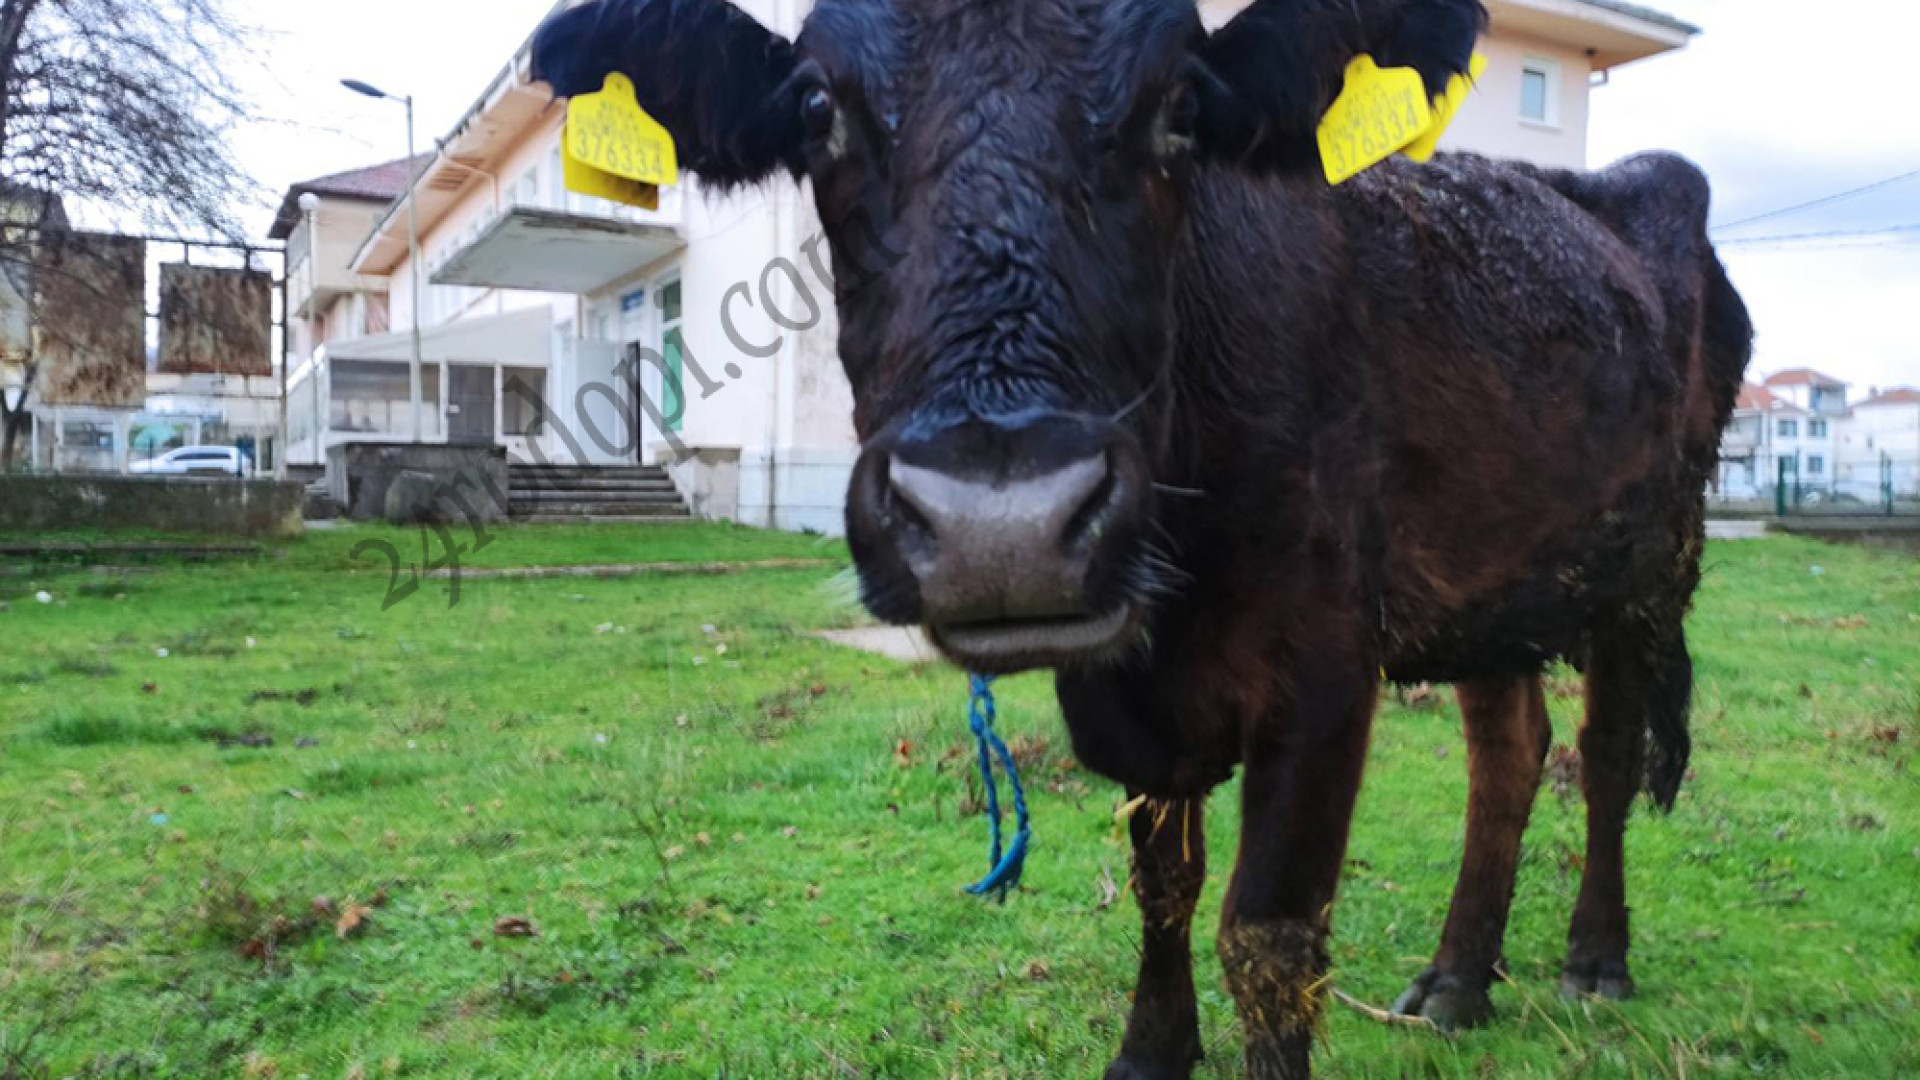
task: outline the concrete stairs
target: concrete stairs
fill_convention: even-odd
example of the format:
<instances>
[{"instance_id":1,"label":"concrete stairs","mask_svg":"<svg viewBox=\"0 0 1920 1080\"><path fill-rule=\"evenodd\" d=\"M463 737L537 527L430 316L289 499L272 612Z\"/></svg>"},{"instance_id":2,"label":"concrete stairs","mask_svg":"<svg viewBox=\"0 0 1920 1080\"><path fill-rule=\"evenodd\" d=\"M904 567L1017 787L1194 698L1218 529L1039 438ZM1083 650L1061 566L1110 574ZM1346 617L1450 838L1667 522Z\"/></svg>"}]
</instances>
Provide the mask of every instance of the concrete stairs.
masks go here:
<instances>
[{"instance_id":1,"label":"concrete stairs","mask_svg":"<svg viewBox=\"0 0 1920 1080\"><path fill-rule=\"evenodd\" d=\"M513 463L509 471L509 513L514 521L536 523L673 523L693 520L685 503L663 468L632 466L611 467Z\"/></svg>"}]
</instances>

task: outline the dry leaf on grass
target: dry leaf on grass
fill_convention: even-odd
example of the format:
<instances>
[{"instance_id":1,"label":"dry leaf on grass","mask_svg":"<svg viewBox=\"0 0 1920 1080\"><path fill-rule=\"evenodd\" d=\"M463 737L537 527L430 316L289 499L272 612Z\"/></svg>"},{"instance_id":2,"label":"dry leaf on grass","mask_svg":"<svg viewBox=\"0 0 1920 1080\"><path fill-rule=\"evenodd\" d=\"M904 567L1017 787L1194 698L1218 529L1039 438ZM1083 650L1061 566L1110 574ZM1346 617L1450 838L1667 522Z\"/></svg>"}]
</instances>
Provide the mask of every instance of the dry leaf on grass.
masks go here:
<instances>
[{"instance_id":1,"label":"dry leaf on grass","mask_svg":"<svg viewBox=\"0 0 1920 1080\"><path fill-rule=\"evenodd\" d=\"M494 930L495 936L510 937L530 937L537 936L537 931L530 918L519 916L502 916L495 921Z\"/></svg>"},{"instance_id":2,"label":"dry leaf on grass","mask_svg":"<svg viewBox=\"0 0 1920 1080\"><path fill-rule=\"evenodd\" d=\"M349 901L343 907L335 924L336 936L343 940L365 929L371 911L369 907Z\"/></svg>"}]
</instances>

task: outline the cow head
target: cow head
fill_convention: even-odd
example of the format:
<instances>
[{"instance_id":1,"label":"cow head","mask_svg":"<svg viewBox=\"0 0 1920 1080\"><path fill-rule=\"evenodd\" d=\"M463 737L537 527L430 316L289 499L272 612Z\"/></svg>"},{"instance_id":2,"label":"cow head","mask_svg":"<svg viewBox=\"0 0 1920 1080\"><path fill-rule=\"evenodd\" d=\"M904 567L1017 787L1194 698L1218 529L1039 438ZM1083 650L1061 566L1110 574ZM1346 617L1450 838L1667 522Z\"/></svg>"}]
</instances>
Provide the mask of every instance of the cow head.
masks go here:
<instances>
[{"instance_id":1,"label":"cow head","mask_svg":"<svg viewBox=\"0 0 1920 1080\"><path fill-rule=\"evenodd\" d=\"M751 184L783 170L811 181L833 257L842 360L853 389L862 451L848 495L847 528L869 609L891 623L923 623L956 661L982 672L1098 661L1134 642L1163 579L1151 540L1157 448L1167 444L1174 321L1171 270L1197 168L1314 169L1313 130L1355 54L1419 68L1433 93L1465 67L1484 16L1478 0L1262 0L1209 36L1189 0L819 0L796 41L783 39L723 0L597 0L554 17L535 40L535 70L565 96L597 90L610 70L630 76L643 106L674 134L683 163L711 186Z\"/></svg>"}]
</instances>

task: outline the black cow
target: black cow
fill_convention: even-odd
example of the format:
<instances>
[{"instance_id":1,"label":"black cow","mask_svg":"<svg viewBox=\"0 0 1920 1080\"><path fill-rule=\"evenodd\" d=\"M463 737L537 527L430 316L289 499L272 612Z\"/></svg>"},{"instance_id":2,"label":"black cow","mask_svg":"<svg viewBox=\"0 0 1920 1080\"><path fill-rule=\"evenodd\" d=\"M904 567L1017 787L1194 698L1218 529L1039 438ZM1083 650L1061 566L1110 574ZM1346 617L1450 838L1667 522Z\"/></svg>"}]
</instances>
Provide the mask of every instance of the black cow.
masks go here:
<instances>
[{"instance_id":1,"label":"black cow","mask_svg":"<svg viewBox=\"0 0 1920 1080\"><path fill-rule=\"evenodd\" d=\"M869 609L888 622L925 625L953 661L981 673L1049 667L1080 760L1157 804L1132 823L1145 940L1139 988L1113 1078L1187 1076L1200 1048L1187 933L1204 878L1200 806L1236 766L1244 770L1244 828L1217 944L1255 1078L1304 1077L1326 969L1329 917L1381 677L1457 682L1471 749L1472 795L1463 872L1435 963L1400 1005L1450 1025L1486 1016L1524 826L1548 739L1538 674L1556 656L1585 667L1588 854L1564 972L1569 990L1629 994L1621 842L1640 782L1670 804L1685 768L1691 667L1681 625L1699 575L1704 485L1751 346L1748 319L1706 239L1708 184L1689 163L1657 154L1588 175L1447 155L1426 167L1392 162L1334 189L1320 176L1313 132L1355 54L1418 70L1433 94L1465 68L1485 15L1477 0L1262 0L1209 36L1189 0L821 0L791 43L720 0L600 0L554 18L535 42L536 69L563 95L596 90L609 70L626 72L700 178L723 189L785 173L810 180L833 252L844 361L863 447L848 496L847 529Z\"/></svg>"}]
</instances>

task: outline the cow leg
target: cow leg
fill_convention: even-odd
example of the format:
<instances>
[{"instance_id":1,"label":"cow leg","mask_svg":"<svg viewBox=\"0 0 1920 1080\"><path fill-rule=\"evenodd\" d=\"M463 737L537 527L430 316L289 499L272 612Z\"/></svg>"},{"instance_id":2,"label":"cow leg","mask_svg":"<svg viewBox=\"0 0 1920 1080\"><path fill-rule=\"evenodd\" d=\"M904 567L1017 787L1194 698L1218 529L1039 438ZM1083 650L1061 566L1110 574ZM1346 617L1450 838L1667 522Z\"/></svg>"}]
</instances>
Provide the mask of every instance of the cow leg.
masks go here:
<instances>
[{"instance_id":1,"label":"cow leg","mask_svg":"<svg viewBox=\"0 0 1920 1080\"><path fill-rule=\"evenodd\" d=\"M1638 626L1617 626L1593 634L1586 677L1586 718L1579 740L1588 818L1586 862L1569 933L1569 949L1561 984L1563 995L1595 994L1620 1001L1633 995L1635 987L1628 968L1629 931L1624 876L1624 833L1633 802L1641 788L1647 731L1683 729L1691 686L1691 665L1682 633L1652 633Z\"/></svg>"},{"instance_id":2,"label":"cow leg","mask_svg":"<svg viewBox=\"0 0 1920 1080\"><path fill-rule=\"evenodd\" d=\"M1377 669L1320 657L1303 657L1293 665L1288 707L1257 722L1246 738L1241 848L1222 918L1217 950L1244 1029L1248 1080L1302 1080L1309 1076L1312 1039L1328 969L1327 939L1330 914L1362 770L1377 687Z\"/></svg>"},{"instance_id":3,"label":"cow leg","mask_svg":"<svg viewBox=\"0 0 1920 1080\"><path fill-rule=\"evenodd\" d=\"M1191 961L1190 927L1205 880L1205 840L1202 826L1203 798L1146 801L1132 814L1129 825L1134 855L1133 886L1144 924L1139 978L1120 1056L1106 1071L1106 1080L1186 1080L1202 1053ZM1141 794L1129 788L1130 799Z\"/></svg>"},{"instance_id":4,"label":"cow leg","mask_svg":"<svg viewBox=\"0 0 1920 1080\"><path fill-rule=\"evenodd\" d=\"M1552 732L1538 675L1462 683L1457 688L1469 750L1470 792L1464 856L1439 949L1432 964L1393 1005L1394 1013L1421 1016L1446 1029L1476 1026L1493 1016L1488 991L1498 962L1514 889L1521 844Z\"/></svg>"}]
</instances>

